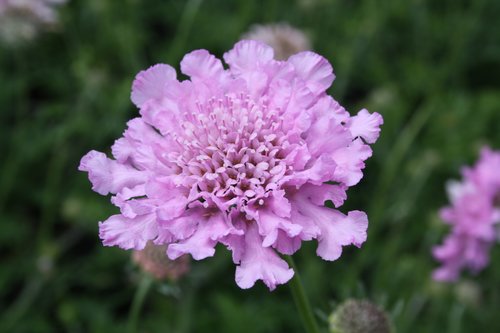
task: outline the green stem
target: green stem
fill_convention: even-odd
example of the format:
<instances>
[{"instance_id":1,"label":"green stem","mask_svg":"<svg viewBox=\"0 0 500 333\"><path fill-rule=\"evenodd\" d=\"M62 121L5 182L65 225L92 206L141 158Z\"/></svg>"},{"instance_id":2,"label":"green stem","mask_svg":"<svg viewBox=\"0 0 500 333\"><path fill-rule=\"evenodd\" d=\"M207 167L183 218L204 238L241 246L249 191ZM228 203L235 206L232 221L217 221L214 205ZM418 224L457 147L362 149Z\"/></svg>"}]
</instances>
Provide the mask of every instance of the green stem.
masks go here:
<instances>
[{"instance_id":1,"label":"green stem","mask_svg":"<svg viewBox=\"0 0 500 333\"><path fill-rule=\"evenodd\" d=\"M148 274L144 274L137 289L130 309L128 323L128 332L133 333L137 332L137 324L140 312L145 299L148 292L152 284L153 280Z\"/></svg>"},{"instance_id":2,"label":"green stem","mask_svg":"<svg viewBox=\"0 0 500 333\"><path fill-rule=\"evenodd\" d=\"M313 312L307 297L299 274L296 266L292 257L290 256L285 256L286 260L293 270L294 270L295 274L293 278L289 283L296 306L305 328L307 333L318 333L320 332Z\"/></svg>"}]
</instances>

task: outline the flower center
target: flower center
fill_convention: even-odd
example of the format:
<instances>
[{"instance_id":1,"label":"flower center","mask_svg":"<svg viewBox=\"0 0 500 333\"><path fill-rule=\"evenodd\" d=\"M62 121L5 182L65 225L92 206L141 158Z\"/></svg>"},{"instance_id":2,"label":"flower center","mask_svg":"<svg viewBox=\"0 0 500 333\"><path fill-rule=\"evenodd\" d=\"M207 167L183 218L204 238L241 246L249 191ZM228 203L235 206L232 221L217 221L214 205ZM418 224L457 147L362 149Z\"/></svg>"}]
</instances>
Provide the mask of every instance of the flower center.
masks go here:
<instances>
[{"instance_id":1,"label":"flower center","mask_svg":"<svg viewBox=\"0 0 500 333\"><path fill-rule=\"evenodd\" d=\"M229 208L235 206L241 209L250 199L263 200L267 192L276 189L279 181L292 167L286 165L285 158L290 144L282 129L282 123L280 119L279 110L269 110L265 104L261 103L257 105L246 96L232 97L227 96L221 100L210 100L205 104L199 104L199 113L186 115L186 120L180 125L185 132L174 138L182 148L175 159L175 163L179 168L179 174L189 179L200 195L209 194L210 198L224 204Z\"/></svg>"}]
</instances>

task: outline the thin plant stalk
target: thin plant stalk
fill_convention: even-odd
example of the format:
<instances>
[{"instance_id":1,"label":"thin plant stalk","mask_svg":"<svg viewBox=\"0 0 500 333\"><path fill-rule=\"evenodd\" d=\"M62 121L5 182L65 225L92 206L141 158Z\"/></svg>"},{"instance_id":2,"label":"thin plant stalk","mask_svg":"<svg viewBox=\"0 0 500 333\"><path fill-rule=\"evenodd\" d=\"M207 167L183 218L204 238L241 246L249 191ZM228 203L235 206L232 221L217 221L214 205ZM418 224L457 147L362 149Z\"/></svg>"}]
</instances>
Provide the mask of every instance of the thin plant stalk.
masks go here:
<instances>
[{"instance_id":1,"label":"thin plant stalk","mask_svg":"<svg viewBox=\"0 0 500 333\"><path fill-rule=\"evenodd\" d=\"M147 294L152 284L153 279L150 275L144 274L136 291L130 310L128 320L128 332L133 333L137 332L137 324L139 316Z\"/></svg>"},{"instance_id":2,"label":"thin plant stalk","mask_svg":"<svg viewBox=\"0 0 500 333\"><path fill-rule=\"evenodd\" d=\"M297 268L292 257L287 255L285 258L288 263L293 269L295 273L293 279L289 283L296 306L304 326L307 333L318 333L320 332L313 312L310 304L306 294Z\"/></svg>"}]
</instances>

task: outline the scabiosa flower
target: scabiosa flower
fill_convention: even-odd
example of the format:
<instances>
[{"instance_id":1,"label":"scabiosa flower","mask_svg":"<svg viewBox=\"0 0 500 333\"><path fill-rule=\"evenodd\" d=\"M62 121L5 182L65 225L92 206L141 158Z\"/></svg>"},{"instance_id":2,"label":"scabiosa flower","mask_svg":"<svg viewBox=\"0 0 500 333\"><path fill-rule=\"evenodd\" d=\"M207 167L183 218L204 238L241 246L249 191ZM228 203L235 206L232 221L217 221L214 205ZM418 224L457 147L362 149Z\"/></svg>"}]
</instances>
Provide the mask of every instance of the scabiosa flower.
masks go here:
<instances>
[{"instance_id":1,"label":"scabiosa flower","mask_svg":"<svg viewBox=\"0 0 500 333\"><path fill-rule=\"evenodd\" d=\"M302 51L306 51L311 49L311 44L309 39L304 32L285 23L279 23L275 24L261 25L260 24L252 26L249 32L243 35L243 39L254 40L260 41L269 45L274 49L274 58L278 60L286 60L289 56Z\"/></svg>"},{"instance_id":2,"label":"scabiosa flower","mask_svg":"<svg viewBox=\"0 0 500 333\"><path fill-rule=\"evenodd\" d=\"M186 254L174 260L170 260L165 254L167 249L167 245L156 245L150 241L146 245L144 249L140 250L133 250L132 260L144 271L149 273L159 280L168 279L175 281L184 275L189 271L190 261L189 257Z\"/></svg>"},{"instance_id":3,"label":"scabiosa flower","mask_svg":"<svg viewBox=\"0 0 500 333\"><path fill-rule=\"evenodd\" d=\"M434 257L441 262L442 266L433 272L434 279L444 281L453 281L457 279L461 270L466 268L475 273L481 270L489 263L489 250L496 240L497 236L495 225L500 222L500 152L483 147L479 161L473 168L464 168L462 172L463 178L462 182L449 182L447 188L451 205L442 209L439 214L444 222L451 225L452 229L442 245L435 247L433 251Z\"/></svg>"},{"instance_id":4,"label":"scabiosa flower","mask_svg":"<svg viewBox=\"0 0 500 333\"><path fill-rule=\"evenodd\" d=\"M367 215L359 210L344 214L337 210L324 207L324 202L330 199L337 208L345 201L347 188L358 183L363 175L364 161L373 154L368 144L376 142L382 120L381 115L363 110L353 117L325 92L334 79L332 68L326 59L312 52L299 53L284 61L273 60L273 48L256 41L241 41L223 56L230 69L224 69L222 62L204 50L196 50L186 55L181 62L181 71L191 79L178 82L174 68L162 63L138 74L133 84L131 98L140 110L141 116L130 121L123 137L117 140L112 148L114 160L100 152L92 151L82 158L79 169L88 172L94 190L102 195L113 194L111 201L120 208L120 213L99 224L100 236L106 246L118 246L124 249L142 249L150 239L156 244L168 244L167 253L172 260L188 253L197 261L214 255L216 243L221 243L231 250L236 269L236 282L242 288L251 288L259 278L271 289L288 281L294 272L278 254L292 254L299 249L302 241L318 239L317 254L327 261L339 259L343 246L353 244L359 246L366 240Z\"/></svg>"},{"instance_id":5,"label":"scabiosa flower","mask_svg":"<svg viewBox=\"0 0 500 333\"><path fill-rule=\"evenodd\" d=\"M33 38L39 30L45 28L53 26L57 23L57 15L55 6L66 2L66 0L0 0L0 35L6 42L15 42L20 40Z\"/></svg>"}]
</instances>

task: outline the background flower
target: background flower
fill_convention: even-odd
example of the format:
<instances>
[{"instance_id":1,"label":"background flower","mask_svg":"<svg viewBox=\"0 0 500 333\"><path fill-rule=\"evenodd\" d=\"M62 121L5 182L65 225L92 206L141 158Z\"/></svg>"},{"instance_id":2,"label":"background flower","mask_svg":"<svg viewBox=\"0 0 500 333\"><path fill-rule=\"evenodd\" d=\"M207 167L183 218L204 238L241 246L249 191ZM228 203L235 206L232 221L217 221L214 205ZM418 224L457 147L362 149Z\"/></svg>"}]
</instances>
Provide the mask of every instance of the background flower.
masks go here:
<instances>
[{"instance_id":1,"label":"background flower","mask_svg":"<svg viewBox=\"0 0 500 333\"><path fill-rule=\"evenodd\" d=\"M479 160L473 168L464 168L462 172L463 178L462 182L449 182L447 188L451 206L443 208L440 213L441 218L453 228L443 244L434 248L433 253L437 260L441 261L442 267L436 270L433 275L436 280L453 281L457 279L461 270L467 268L473 272L477 272L484 268L489 262L489 253L491 246L498 240L498 231L496 226L500 221L500 172L500 152L493 151L488 148L483 148Z\"/></svg>"},{"instance_id":2,"label":"background flower","mask_svg":"<svg viewBox=\"0 0 500 333\"><path fill-rule=\"evenodd\" d=\"M39 30L45 29L49 27L53 27L57 22L56 6L66 2L66 0L0 0L0 36L7 42L13 42L21 40L33 38Z\"/></svg>"},{"instance_id":3,"label":"background flower","mask_svg":"<svg viewBox=\"0 0 500 333\"><path fill-rule=\"evenodd\" d=\"M261 24L253 25L247 33L243 34L242 39L255 40L266 43L274 49L274 57L278 60L285 60L290 56L296 53L303 51L311 50L311 43L308 37L304 32L285 23L277 23L273 24Z\"/></svg>"}]
</instances>

